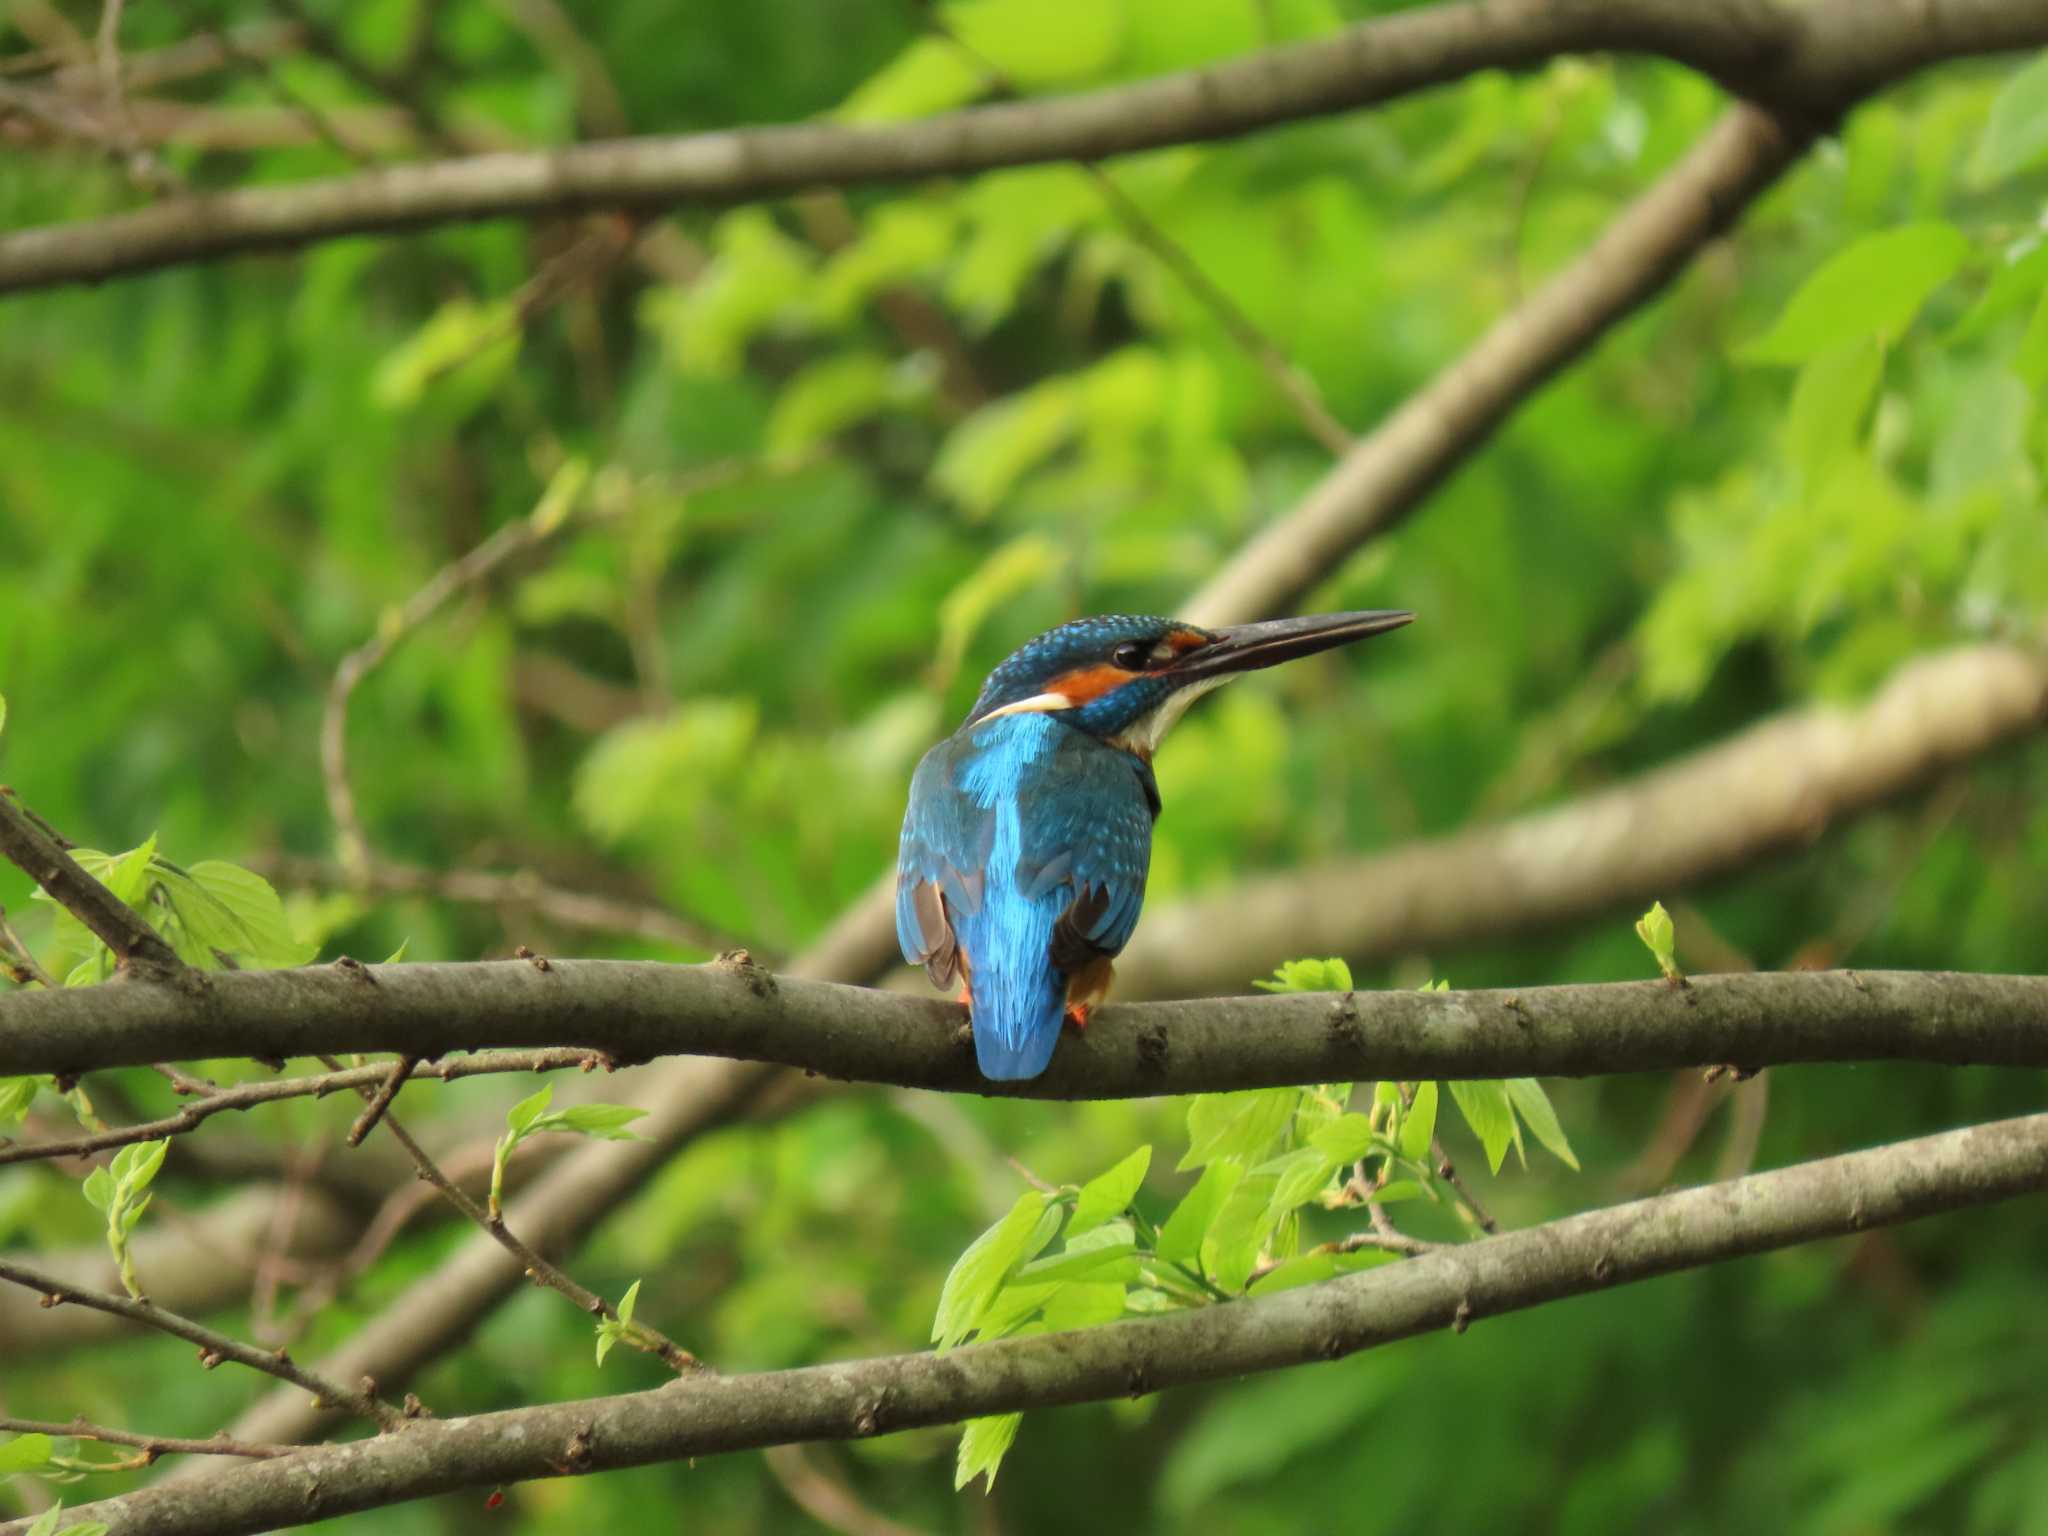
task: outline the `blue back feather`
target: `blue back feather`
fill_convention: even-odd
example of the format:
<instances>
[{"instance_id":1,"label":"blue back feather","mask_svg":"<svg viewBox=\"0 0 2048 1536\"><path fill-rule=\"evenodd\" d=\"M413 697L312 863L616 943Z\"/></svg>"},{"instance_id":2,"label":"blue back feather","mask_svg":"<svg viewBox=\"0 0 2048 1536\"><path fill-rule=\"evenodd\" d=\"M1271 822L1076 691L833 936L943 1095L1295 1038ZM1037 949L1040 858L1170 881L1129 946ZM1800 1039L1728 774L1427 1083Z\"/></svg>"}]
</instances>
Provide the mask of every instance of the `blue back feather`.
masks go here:
<instances>
[{"instance_id":1,"label":"blue back feather","mask_svg":"<svg viewBox=\"0 0 2048 1536\"><path fill-rule=\"evenodd\" d=\"M923 931L912 894L920 881L940 889L956 942L967 958L977 1059L983 1074L994 1081L1034 1077L1043 1072L1059 1039L1068 978L1050 959L1054 927L1081 891L1104 889L1109 899L1086 935L1097 950L1114 955L1128 942L1143 902L1154 801L1147 764L1045 714L1025 713L966 727L928 752L913 780L901 845L897 913L898 933L905 955L917 962L931 951L933 936Z\"/></svg>"}]
</instances>

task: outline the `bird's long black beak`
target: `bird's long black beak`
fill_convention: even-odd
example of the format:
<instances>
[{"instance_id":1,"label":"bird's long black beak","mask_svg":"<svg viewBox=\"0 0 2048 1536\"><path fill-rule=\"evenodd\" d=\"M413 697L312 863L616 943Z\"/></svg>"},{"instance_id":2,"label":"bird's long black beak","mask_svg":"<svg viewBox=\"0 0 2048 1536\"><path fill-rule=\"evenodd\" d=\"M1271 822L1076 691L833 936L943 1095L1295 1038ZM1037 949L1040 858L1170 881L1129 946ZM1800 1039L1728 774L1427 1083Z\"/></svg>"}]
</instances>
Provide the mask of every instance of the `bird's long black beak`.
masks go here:
<instances>
[{"instance_id":1,"label":"bird's long black beak","mask_svg":"<svg viewBox=\"0 0 2048 1536\"><path fill-rule=\"evenodd\" d=\"M1413 613L1402 609L1313 615L1238 625L1216 631L1213 642L1190 651L1166 669L1169 675L1188 681L1263 668L1400 628L1413 620Z\"/></svg>"}]
</instances>

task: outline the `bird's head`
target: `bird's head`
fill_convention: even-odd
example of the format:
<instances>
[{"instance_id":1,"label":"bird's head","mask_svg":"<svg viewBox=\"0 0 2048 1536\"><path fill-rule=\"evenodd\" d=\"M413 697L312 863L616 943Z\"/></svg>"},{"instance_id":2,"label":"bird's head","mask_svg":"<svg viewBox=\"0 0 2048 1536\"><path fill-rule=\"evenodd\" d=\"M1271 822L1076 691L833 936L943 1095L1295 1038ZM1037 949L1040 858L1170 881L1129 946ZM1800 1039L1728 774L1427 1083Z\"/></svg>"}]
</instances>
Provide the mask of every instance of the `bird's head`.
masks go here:
<instances>
[{"instance_id":1,"label":"bird's head","mask_svg":"<svg viewBox=\"0 0 2048 1536\"><path fill-rule=\"evenodd\" d=\"M1053 712L1062 722L1110 744L1149 757L1165 733L1195 698L1246 672L1398 628L1414 617L1407 611L1366 611L1267 621L1211 630L1171 619L1149 616L1113 615L1077 620L1042 634L1016 651L991 673L968 717L968 726L1009 714Z\"/></svg>"}]
</instances>

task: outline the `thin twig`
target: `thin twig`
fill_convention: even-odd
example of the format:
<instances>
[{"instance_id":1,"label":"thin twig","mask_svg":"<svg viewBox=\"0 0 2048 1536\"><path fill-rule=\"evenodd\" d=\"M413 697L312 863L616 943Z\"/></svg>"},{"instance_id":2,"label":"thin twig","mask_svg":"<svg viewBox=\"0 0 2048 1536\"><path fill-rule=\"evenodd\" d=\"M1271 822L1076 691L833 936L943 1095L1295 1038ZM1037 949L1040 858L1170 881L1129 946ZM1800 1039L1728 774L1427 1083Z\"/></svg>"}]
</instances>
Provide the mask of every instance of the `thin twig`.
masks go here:
<instances>
[{"instance_id":1,"label":"thin twig","mask_svg":"<svg viewBox=\"0 0 2048 1536\"><path fill-rule=\"evenodd\" d=\"M390 1064L377 1063L298 1078L255 1081L216 1091L186 1104L177 1113L146 1123L118 1128L61 1141L18 1146L0 1146L0 1165L87 1155L143 1141L157 1140L190 1132L216 1114L294 1098L315 1097L377 1085L392 1076ZM414 1063L410 1076L450 1081L465 1077L498 1073L610 1068L617 1063L600 1052L575 1047L490 1052L448 1061Z\"/></svg>"},{"instance_id":2,"label":"thin twig","mask_svg":"<svg viewBox=\"0 0 2048 1536\"><path fill-rule=\"evenodd\" d=\"M920 1529L897 1522L867 1506L846 1482L815 1463L802 1445L786 1444L764 1449L763 1463L791 1500L822 1525L845 1536L926 1536Z\"/></svg>"},{"instance_id":3,"label":"thin twig","mask_svg":"<svg viewBox=\"0 0 2048 1536\"><path fill-rule=\"evenodd\" d=\"M346 1144L352 1148L358 1146L388 1111L400 1090L420 1062L417 1056L401 1055L392 1065L385 1080L367 1100L366 1107L347 1133Z\"/></svg>"},{"instance_id":4,"label":"thin twig","mask_svg":"<svg viewBox=\"0 0 2048 1536\"><path fill-rule=\"evenodd\" d=\"M1431 1138L1431 1152L1438 1176L1450 1184L1468 1208L1471 1218L1480 1229L1490 1235L1496 1234L1500 1228L1467 1185L1446 1153L1440 1138Z\"/></svg>"},{"instance_id":5,"label":"thin twig","mask_svg":"<svg viewBox=\"0 0 2048 1536\"><path fill-rule=\"evenodd\" d=\"M379 626L370 640L344 657L335 672L327 696L320 732L320 752L327 802L336 828L344 865L353 871L367 867L369 852L349 778L346 737L348 704L355 690L409 634L429 620L457 595L483 582L510 558L547 542L561 527L560 519L544 527L529 516L509 522L455 561L445 565Z\"/></svg>"},{"instance_id":6,"label":"thin twig","mask_svg":"<svg viewBox=\"0 0 2048 1536\"><path fill-rule=\"evenodd\" d=\"M512 1233L501 1218L494 1218L447 1176L397 1118L387 1113L381 1123L411 1157L420 1176L433 1185L464 1215L487 1232L521 1264L529 1278L564 1295L582 1311L622 1325L624 1341L657 1356L680 1374L707 1369L702 1361L656 1329L637 1320L626 1324L609 1301L581 1285ZM368 1100L377 1090L361 1084L356 1090ZM322 1058L331 1070L341 1070L333 1058Z\"/></svg>"},{"instance_id":7,"label":"thin twig","mask_svg":"<svg viewBox=\"0 0 2048 1536\"><path fill-rule=\"evenodd\" d=\"M22 940L9 921L4 906L0 906L0 949L11 955L29 979L48 989L54 989L61 984L42 966L26 943Z\"/></svg>"},{"instance_id":8,"label":"thin twig","mask_svg":"<svg viewBox=\"0 0 2048 1536\"><path fill-rule=\"evenodd\" d=\"M116 1315L198 1345L202 1367L210 1369L226 1359L304 1389L323 1405L345 1408L389 1430L405 1422L404 1413L379 1399L368 1385L353 1391L296 1365L285 1351L264 1351L158 1306L146 1298L132 1298L81 1286L26 1266L10 1258L0 1257L0 1279L40 1293L46 1307L68 1302Z\"/></svg>"},{"instance_id":9,"label":"thin twig","mask_svg":"<svg viewBox=\"0 0 2048 1536\"><path fill-rule=\"evenodd\" d=\"M1105 203L1129 234L1174 274L1199 304L1207 308L1233 342L1264 372L1278 393L1292 405L1307 431L1334 456L1341 457L1355 445L1355 436L1330 412L1312 378L1295 365L1228 292L1207 275L1191 255L1145 212L1096 161L1079 159L1074 163L1091 179ZM934 9L926 17L937 33L982 71L996 94L1012 99L1022 99L1001 68L958 36Z\"/></svg>"},{"instance_id":10,"label":"thin twig","mask_svg":"<svg viewBox=\"0 0 2048 1536\"><path fill-rule=\"evenodd\" d=\"M192 1439L124 1431L91 1423L79 1417L67 1422L0 1417L0 1432L43 1435L134 1447L146 1454L132 1465L145 1466L163 1454L187 1454L266 1459L294 1454L303 1447L238 1441L221 1432L208 1439ZM126 1461L94 1467L96 1471L127 1470L132 1464Z\"/></svg>"},{"instance_id":11,"label":"thin twig","mask_svg":"<svg viewBox=\"0 0 2048 1536\"><path fill-rule=\"evenodd\" d=\"M1332 414L1315 383L1217 282L1098 164L1078 161L1126 232L1173 273L1198 303L1208 310L1232 341L1263 371L1276 391L1291 405L1306 430L1332 455L1341 457L1355 445L1355 435Z\"/></svg>"}]
</instances>

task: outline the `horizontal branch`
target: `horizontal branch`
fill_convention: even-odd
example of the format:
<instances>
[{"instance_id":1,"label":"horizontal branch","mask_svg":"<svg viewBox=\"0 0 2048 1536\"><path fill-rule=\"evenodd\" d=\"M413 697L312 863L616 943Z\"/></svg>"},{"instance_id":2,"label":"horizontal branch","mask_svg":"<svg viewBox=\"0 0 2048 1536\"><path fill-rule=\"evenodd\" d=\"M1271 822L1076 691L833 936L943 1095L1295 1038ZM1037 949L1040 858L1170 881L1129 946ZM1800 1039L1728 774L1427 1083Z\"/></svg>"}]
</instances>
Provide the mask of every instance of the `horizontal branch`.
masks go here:
<instances>
[{"instance_id":1,"label":"horizontal branch","mask_svg":"<svg viewBox=\"0 0 2048 1536\"><path fill-rule=\"evenodd\" d=\"M556 960L543 972L525 961L310 968L206 975L202 990L137 982L0 997L0 1075L78 1071L154 1060L385 1051L425 1057L489 1046L570 1045L631 1062L678 1054L772 1063L851 1081L1054 1099L1111 1098L1350 1080L1582 1075L1730 1063L1749 1069L1793 1062L1899 1060L2048 1067L2048 978L1921 972L1778 973L1700 977L1681 989L1658 981L1443 993L1386 992L1221 998L1105 1007L1061 1047L1043 1078L995 1085L979 1076L958 1004L870 989L776 977L750 966Z\"/></svg>"},{"instance_id":2,"label":"horizontal branch","mask_svg":"<svg viewBox=\"0 0 2048 1536\"><path fill-rule=\"evenodd\" d=\"M904 181L1046 161L1091 160L1167 145L1225 138L1281 123L1363 107L1487 69L1532 67L1565 52L1620 51L1663 56L1704 71L1784 113L1823 122L1861 95L1941 58L2048 44L2048 19L2038 7L1985 0L1826 0L1800 7L1746 0L1489 0L1439 6L1362 21L1331 36L1128 85L1052 100L999 104L883 127L825 122L594 143L549 152L493 154L170 201L110 218L20 231L0 239L0 293L86 280L333 237L503 216L746 201L816 187Z\"/></svg>"},{"instance_id":3,"label":"horizontal branch","mask_svg":"<svg viewBox=\"0 0 2048 1536\"><path fill-rule=\"evenodd\" d=\"M80 1507L72 1513L138 1536L227 1536L291 1526L458 1489L613 1469L800 1441L860 1438L980 1415L1122 1397L1349 1355L1394 1341L1684 1269L2034 1193L2048 1187L2048 1115L1985 1125L1635 1202L1266 1297L1158 1318L966 1347L943 1357L922 1353L751 1375L689 1378L652 1391L440 1421L416 1421L387 1436L234 1467ZM0 1536L23 1536L26 1520L0 1526Z\"/></svg>"}]
</instances>

